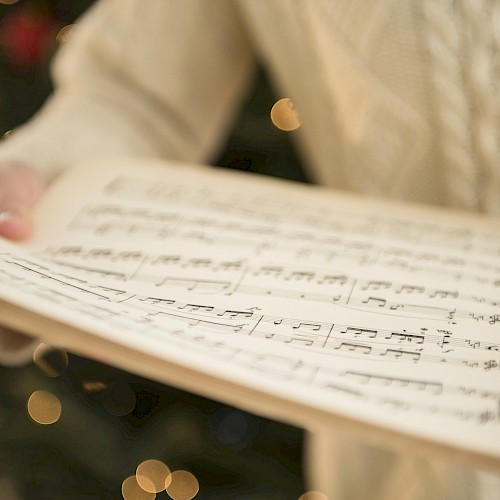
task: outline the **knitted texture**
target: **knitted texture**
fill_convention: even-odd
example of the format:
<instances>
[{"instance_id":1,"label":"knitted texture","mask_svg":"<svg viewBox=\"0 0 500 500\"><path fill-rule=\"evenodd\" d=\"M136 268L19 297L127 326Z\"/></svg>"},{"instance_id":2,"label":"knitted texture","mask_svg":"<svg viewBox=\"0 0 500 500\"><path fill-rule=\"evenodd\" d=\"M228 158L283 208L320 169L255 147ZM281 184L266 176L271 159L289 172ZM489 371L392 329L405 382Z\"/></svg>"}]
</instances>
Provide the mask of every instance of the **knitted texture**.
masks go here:
<instances>
[{"instance_id":1,"label":"knitted texture","mask_svg":"<svg viewBox=\"0 0 500 500\"><path fill-rule=\"evenodd\" d=\"M500 150L498 140L499 109L498 78L498 65L499 41L500 18L498 1L490 0L483 2L477 2L469 0L461 0L459 7L464 23L464 53L465 77L468 101L471 108L471 131L474 156L479 170L479 191L482 202L479 208L492 212L499 212L500 207L499 186L499 172Z\"/></svg>"},{"instance_id":2,"label":"knitted texture","mask_svg":"<svg viewBox=\"0 0 500 500\"><path fill-rule=\"evenodd\" d=\"M426 27L427 45L435 114L437 140L447 202L451 206L499 213L500 209L498 192L500 184L498 165L500 154L498 139L499 107L498 82L499 64L496 56L499 52L500 28L500 6L494 1L483 2L446 0L439 1L425 0L424 5L424 23Z\"/></svg>"}]
</instances>

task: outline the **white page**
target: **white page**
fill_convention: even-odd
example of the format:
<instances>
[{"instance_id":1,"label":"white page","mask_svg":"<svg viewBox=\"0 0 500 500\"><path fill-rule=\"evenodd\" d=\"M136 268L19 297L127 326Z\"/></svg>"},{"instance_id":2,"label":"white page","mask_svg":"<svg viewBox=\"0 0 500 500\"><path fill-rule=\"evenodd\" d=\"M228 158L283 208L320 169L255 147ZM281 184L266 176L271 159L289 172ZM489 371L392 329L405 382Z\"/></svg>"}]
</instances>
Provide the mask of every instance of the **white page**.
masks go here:
<instances>
[{"instance_id":1,"label":"white page","mask_svg":"<svg viewBox=\"0 0 500 500\"><path fill-rule=\"evenodd\" d=\"M496 298L500 281L499 241L491 223L449 215L378 204L369 207L360 199L255 178L160 164L127 172L127 165L119 162L78 173L73 181L82 195L63 181L53 194L59 198L56 211L51 197L38 211L38 233L31 243L38 257L66 265L62 268L33 258L13 258L7 245L1 260L2 294L104 337L166 360L165 366L180 364L220 381L207 390L201 379L185 386L213 397L226 398L231 384L275 398L266 402L248 402L243 389L227 401L306 425L310 419L333 415L435 443L445 449L461 449L492 460L500 458L499 309ZM112 363L113 353L98 352L71 339L66 345ZM175 371L163 376L143 368L142 372L175 384ZM299 414L289 417L290 404ZM133 370L142 370L132 361Z\"/></svg>"}]
</instances>

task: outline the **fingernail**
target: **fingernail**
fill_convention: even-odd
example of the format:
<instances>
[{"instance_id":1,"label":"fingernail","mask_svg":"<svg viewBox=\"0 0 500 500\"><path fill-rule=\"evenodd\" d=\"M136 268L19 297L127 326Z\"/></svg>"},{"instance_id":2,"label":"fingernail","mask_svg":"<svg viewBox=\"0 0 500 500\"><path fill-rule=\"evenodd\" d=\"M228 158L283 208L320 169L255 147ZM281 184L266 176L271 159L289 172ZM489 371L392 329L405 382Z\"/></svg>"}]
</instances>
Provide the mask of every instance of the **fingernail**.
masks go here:
<instances>
[{"instance_id":1,"label":"fingernail","mask_svg":"<svg viewBox=\"0 0 500 500\"><path fill-rule=\"evenodd\" d=\"M10 208L12 209L8 209L1 211L0 212L0 224L1 224L5 222L15 222L22 221L25 217L25 213L19 209L14 209Z\"/></svg>"}]
</instances>

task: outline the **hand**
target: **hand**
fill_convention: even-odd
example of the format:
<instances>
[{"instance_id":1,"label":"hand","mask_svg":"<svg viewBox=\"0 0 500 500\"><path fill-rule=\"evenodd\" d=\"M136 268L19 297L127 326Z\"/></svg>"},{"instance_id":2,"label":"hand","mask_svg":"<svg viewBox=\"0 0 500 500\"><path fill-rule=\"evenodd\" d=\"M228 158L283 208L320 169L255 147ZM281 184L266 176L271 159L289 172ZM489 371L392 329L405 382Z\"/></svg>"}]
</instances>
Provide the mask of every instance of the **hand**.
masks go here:
<instances>
[{"instance_id":1,"label":"hand","mask_svg":"<svg viewBox=\"0 0 500 500\"><path fill-rule=\"evenodd\" d=\"M40 174L32 167L23 163L11 161L2 161L0 164L0 236L14 240L21 240L30 236L33 231L33 226L30 211L33 206L40 197L45 187L45 183Z\"/></svg>"}]
</instances>

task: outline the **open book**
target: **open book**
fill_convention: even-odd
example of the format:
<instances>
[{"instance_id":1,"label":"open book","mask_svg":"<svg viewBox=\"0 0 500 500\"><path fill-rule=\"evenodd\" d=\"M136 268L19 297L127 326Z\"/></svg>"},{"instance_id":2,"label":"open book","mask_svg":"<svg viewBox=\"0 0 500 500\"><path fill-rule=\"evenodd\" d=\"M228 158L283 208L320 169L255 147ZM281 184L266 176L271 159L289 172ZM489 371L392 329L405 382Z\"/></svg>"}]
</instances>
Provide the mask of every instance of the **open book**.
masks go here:
<instances>
[{"instance_id":1,"label":"open book","mask_svg":"<svg viewBox=\"0 0 500 500\"><path fill-rule=\"evenodd\" d=\"M0 242L0 323L76 353L266 416L308 428L341 426L407 446L465 456L477 464L500 469L500 224L498 220L410 204L373 200L321 188L247 174L153 160L129 159L85 165L67 172L51 189L36 212L36 236L24 246Z\"/></svg>"}]
</instances>

